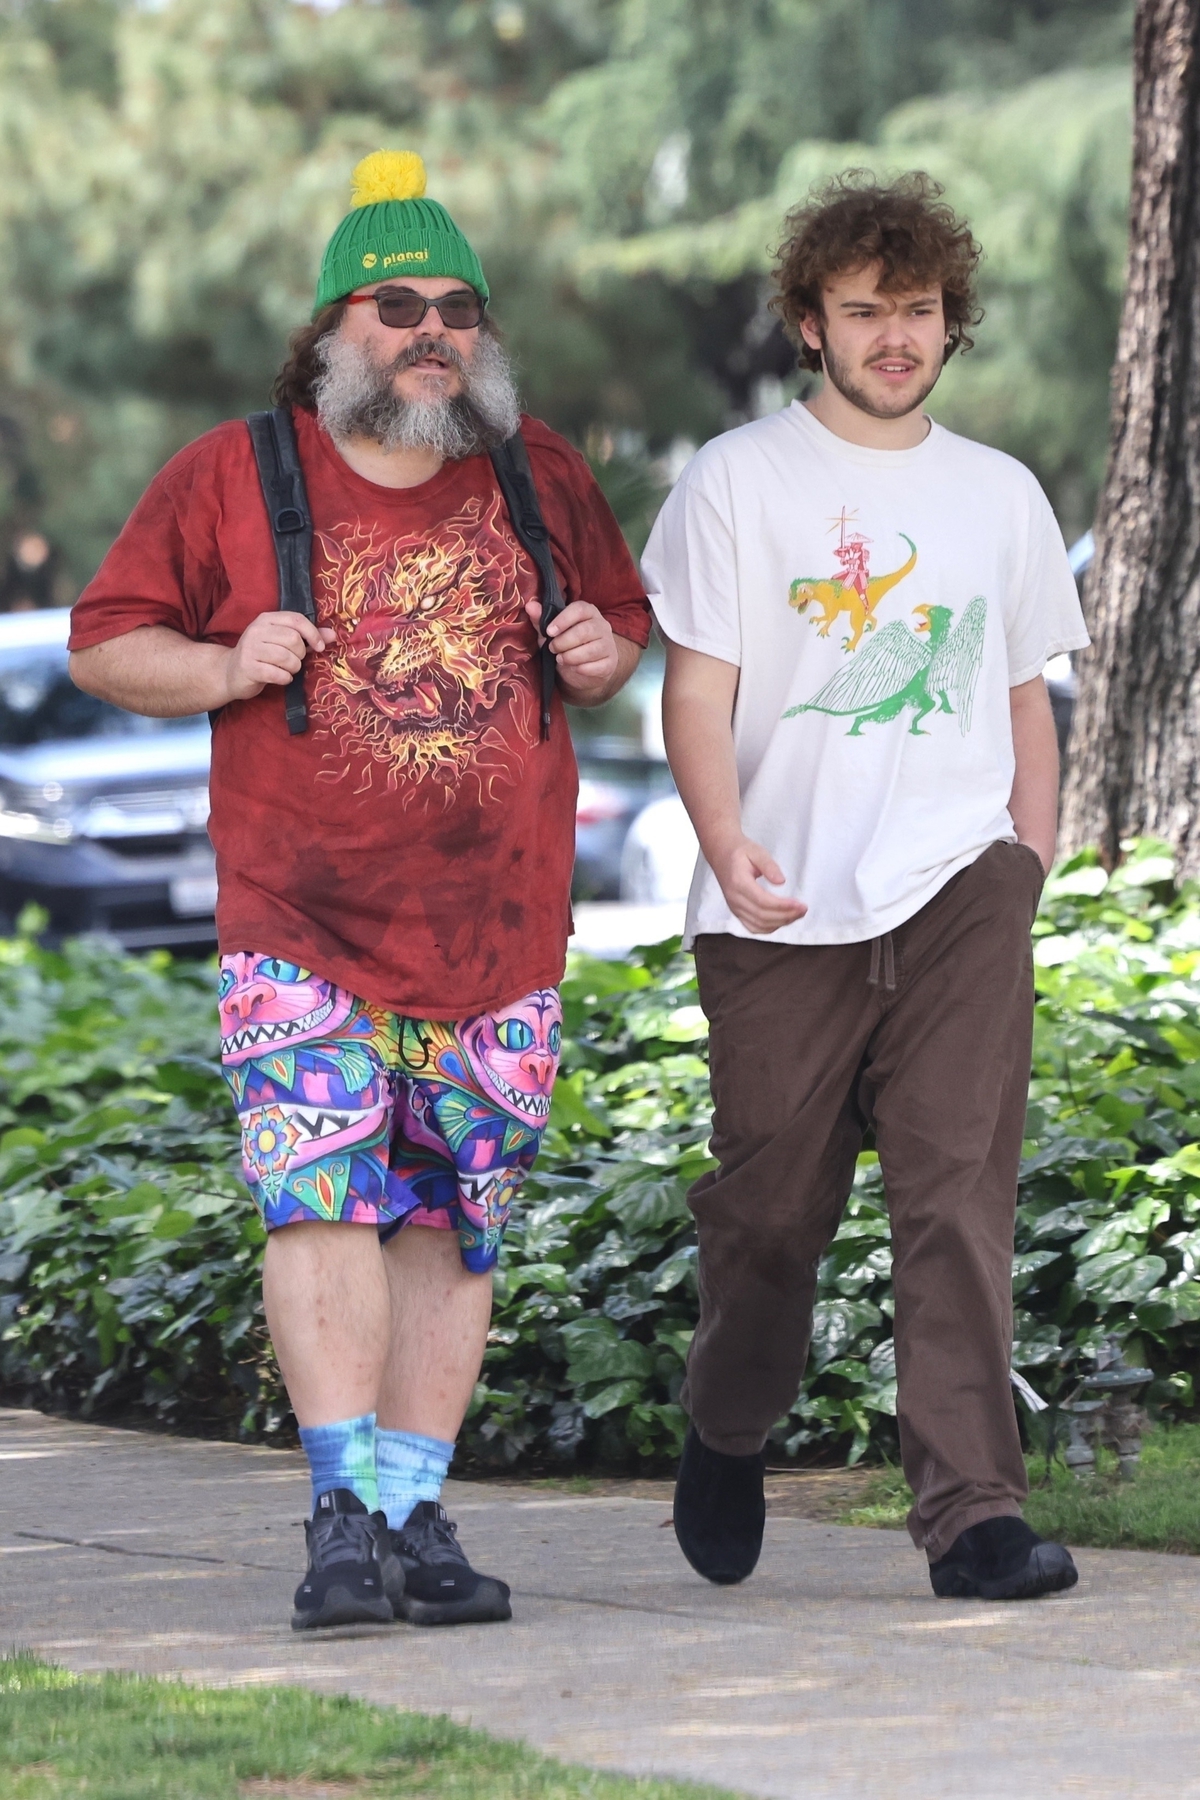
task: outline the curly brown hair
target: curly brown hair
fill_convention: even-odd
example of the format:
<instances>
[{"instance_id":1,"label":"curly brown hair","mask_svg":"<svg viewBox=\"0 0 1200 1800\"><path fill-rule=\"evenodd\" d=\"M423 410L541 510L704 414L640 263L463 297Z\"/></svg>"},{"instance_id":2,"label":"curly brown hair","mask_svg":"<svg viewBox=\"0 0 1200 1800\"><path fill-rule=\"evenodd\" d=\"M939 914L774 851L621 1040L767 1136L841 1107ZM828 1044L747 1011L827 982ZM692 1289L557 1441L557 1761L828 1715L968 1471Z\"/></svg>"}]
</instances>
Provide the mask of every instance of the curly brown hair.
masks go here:
<instances>
[{"instance_id":1,"label":"curly brown hair","mask_svg":"<svg viewBox=\"0 0 1200 1800\"><path fill-rule=\"evenodd\" d=\"M318 346L325 337L337 330L346 310L345 298L322 307L310 322L297 329L290 338L288 355L275 380L271 396L273 406L296 405L307 411L315 411L314 386L323 369L318 353Z\"/></svg>"},{"instance_id":2,"label":"curly brown hair","mask_svg":"<svg viewBox=\"0 0 1200 1800\"><path fill-rule=\"evenodd\" d=\"M884 293L908 293L936 285L941 286L948 336L946 355L973 347L972 329L983 317L975 286L981 251L967 224L942 199L944 187L923 171L908 172L884 185L868 170L851 168L812 193L786 217L784 237L776 253L775 279L779 290L770 303L800 351L801 365L816 372L822 368L822 354L805 343L799 325L809 315L823 321L823 292L833 277L880 263L879 288Z\"/></svg>"}]
</instances>

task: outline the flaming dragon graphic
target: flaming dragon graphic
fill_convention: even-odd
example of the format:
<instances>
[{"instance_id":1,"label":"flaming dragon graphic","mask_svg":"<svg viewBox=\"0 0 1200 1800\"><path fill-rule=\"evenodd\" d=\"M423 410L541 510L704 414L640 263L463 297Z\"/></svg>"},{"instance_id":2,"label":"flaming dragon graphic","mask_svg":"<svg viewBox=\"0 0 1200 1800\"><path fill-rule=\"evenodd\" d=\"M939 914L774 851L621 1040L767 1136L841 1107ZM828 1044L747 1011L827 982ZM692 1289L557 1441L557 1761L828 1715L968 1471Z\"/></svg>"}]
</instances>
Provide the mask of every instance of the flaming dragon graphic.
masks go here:
<instances>
[{"instance_id":1,"label":"flaming dragon graphic","mask_svg":"<svg viewBox=\"0 0 1200 1800\"><path fill-rule=\"evenodd\" d=\"M318 620L337 631L337 643L315 663L312 693L313 718L330 731L359 776L355 792L366 792L379 777L392 789L442 784L447 805L469 775L478 780L481 792L519 777L524 758L520 746L537 743L533 689L528 674L532 636L523 608L516 546L500 527L504 501L472 499L433 531L396 539L350 524L320 535L328 564L319 581ZM328 779L344 779L344 768L329 772Z\"/></svg>"}]
</instances>

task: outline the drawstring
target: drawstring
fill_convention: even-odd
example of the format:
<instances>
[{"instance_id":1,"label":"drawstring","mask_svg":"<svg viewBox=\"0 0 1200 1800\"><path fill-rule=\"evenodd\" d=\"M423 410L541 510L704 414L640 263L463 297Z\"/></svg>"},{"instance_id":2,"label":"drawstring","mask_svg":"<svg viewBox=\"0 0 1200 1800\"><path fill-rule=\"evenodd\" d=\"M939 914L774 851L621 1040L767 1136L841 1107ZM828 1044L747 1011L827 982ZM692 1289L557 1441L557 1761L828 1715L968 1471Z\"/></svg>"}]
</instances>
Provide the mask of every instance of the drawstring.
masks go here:
<instances>
[{"instance_id":1,"label":"drawstring","mask_svg":"<svg viewBox=\"0 0 1200 1800\"><path fill-rule=\"evenodd\" d=\"M881 959L883 968L883 984L886 992L894 992L896 988L895 962L893 934L889 931L879 938L872 940L870 968L868 979L868 986L879 987Z\"/></svg>"}]
</instances>

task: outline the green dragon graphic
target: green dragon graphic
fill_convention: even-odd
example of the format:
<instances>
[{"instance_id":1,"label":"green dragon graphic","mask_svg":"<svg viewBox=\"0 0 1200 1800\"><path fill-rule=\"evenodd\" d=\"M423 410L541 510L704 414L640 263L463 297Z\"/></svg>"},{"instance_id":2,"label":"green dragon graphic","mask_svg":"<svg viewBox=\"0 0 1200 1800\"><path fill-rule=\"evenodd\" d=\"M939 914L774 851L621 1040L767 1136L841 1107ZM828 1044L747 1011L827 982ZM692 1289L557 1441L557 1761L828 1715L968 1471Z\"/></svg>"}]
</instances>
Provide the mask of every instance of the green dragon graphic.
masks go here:
<instances>
[{"instance_id":1,"label":"green dragon graphic","mask_svg":"<svg viewBox=\"0 0 1200 1800\"><path fill-rule=\"evenodd\" d=\"M954 615L948 607L922 604L913 611L923 619L914 632L904 621L890 621L809 701L788 709L785 719L811 710L837 716L855 716L848 736L860 736L864 723L888 723L910 708L916 713L908 730L914 735L930 735L922 729L922 719L935 710L957 715L963 736L970 730L973 697L982 661L987 605L985 597L976 595L966 606L957 625L951 630Z\"/></svg>"}]
</instances>

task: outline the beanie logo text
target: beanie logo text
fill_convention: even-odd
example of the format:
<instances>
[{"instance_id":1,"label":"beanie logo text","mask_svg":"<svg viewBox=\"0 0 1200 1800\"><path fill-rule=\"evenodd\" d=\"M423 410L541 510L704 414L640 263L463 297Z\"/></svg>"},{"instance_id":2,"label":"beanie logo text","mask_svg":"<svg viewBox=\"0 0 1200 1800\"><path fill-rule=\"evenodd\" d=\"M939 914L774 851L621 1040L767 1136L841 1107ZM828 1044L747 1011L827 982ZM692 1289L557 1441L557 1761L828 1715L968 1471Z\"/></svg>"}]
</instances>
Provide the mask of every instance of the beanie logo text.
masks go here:
<instances>
[{"instance_id":1,"label":"beanie logo text","mask_svg":"<svg viewBox=\"0 0 1200 1800\"><path fill-rule=\"evenodd\" d=\"M421 249L390 253L382 258L383 266L387 268L399 263L420 262L428 261L430 252L427 247ZM374 268L380 259L373 251L362 256L362 268L369 269Z\"/></svg>"}]
</instances>

